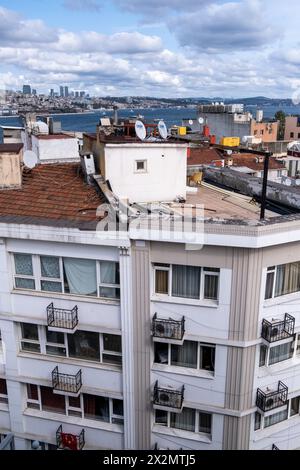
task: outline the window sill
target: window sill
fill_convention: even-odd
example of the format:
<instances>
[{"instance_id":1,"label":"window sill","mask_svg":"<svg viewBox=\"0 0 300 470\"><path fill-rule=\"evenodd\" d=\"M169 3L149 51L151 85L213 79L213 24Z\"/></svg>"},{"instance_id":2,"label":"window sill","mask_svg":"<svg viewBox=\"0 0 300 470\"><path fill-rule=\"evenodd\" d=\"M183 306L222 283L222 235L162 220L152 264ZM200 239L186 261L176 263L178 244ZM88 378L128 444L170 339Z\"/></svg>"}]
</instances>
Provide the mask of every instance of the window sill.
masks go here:
<instances>
[{"instance_id":1,"label":"window sill","mask_svg":"<svg viewBox=\"0 0 300 470\"><path fill-rule=\"evenodd\" d=\"M192 376L194 377L206 379L210 379L210 380L214 379L214 373L210 371L189 368L172 366L154 363L153 362L152 369L154 371L158 371L170 373L178 375Z\"/></svg>"},{"instance_id":2,"label":"window sill","mask_svg":"<svg viewBox=\"0 0 300 470\"><path fill-rule=\"evenodd\" d=\"M298 290L298 292L287 294L280 296L264 300L264 307L267 307L283 303L289 302L296 299L300 299L300 293Z\"/></svg>"},{"instance_id":3,"label":"window sill","mask_svg":"<svg viewBox=\"0 0 300 470\"><path fill-rule=\"evenodd\" d=\"M154 424L152 430L152 432L160 434L165 435L176 437L178 438L191 440L208 444L209 444L213 443L211 437L205 436L201 434L196 433L167 427Z\"/></svg>"},{"instance_id":4,"label":"window sill","mask_svg":"<svg viewBox=\"0 0 300 470\"><path fill-rule=\"evenodd\" d=\"M26 408L23 414L25 416L34 417L43 419L47 420L56 421L60 424L70 424L79 426L83 428L92 428L98 430L102 430L124 434L124 430L123 426L115 424L108 423L98 420L91 420L83 418L68 416L66 414L54 413Z\"/></svg>"},{"instance_id":5,"label":"window sill","mask_svg":"<svg viewBox=\"0 0 300 470\"><path fill-rule=\"evenodd\" d=\"M262 373L258 373L258 378L262 378L268 376L272 373L276 371L276 373L283 371L284 371L288 368L300 366L300 357L298 354L298 356L278 362L274 364L270 365L266 365L259 368L259 369Z\"/></svg>"},{"instance_id":6,"label":"window sill","mask_svg":"<svg viewBox=\"0 0 300 470\"><path fill-rule=\"evenodd\" d=\"M9 405L5 403L1 403L0 401L0 411L9 412Z\"/></svg>"},{"instance_id":7,"label":"window sill","mask_svg":"<svg viewBox=\"0 0 300 470\"><path fill-rule=\"evenodd\" d=\"M52 355L47 355L42 353L38 353L21 351L17 355L17 357L34 359L63 364L73 365L77 366L93 368L117 372L122 372L122 367L120 366L107 364L91 361L67 357Z\"/></svg>"},{"instance_id":8,"label":"window sill","mask_svg":"<svg viewBox=\"0 0 300 470\"><path fill-rule=\"evenodd\" d=\"M201 299L188 299L176 297L174 297L166 295L158 295L152 294L151 299L151 301L167 303L191 305L192 306L204 307L213 308L218 308L219 304L219 302L217 301Z\"/></svg>"},{"instance_id":9,"label":"window sill","mask_svg":"<svg viewBox=\"0 0 300 470\"><path fill-rule=\"evenodd\" d=\"M74 300L74 302L98 303L101 303L111 305L115 305L120 306L120 300L107 299L105 298L70 294L53 292L39 291L35 290L13 289L11 293L13 294L40 297L44 297L52 299L56 299L61 300L61 299L71 301L69 300Z\"/></svg>"}]
</instances>

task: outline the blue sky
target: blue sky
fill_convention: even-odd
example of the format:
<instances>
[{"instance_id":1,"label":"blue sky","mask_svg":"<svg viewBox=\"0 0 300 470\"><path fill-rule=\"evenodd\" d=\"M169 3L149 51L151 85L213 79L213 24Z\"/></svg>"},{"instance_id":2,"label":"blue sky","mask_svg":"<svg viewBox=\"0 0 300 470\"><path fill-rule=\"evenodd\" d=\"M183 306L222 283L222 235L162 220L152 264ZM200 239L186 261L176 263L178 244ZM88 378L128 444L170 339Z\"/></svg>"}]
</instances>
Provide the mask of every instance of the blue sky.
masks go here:
<instances>
[{"instance_id":1,"label":"blue sky","mask_svg":"<svg viewBox=\"0 0 300 470\"><path fill-rule=\"evenodd\" d=\"M298 0L190 0L186 2L181 0L53 0L48 3L35 0L0 0L0 88L20 89L25 81L43 93L60 85L69 85L72 90L84 89L95 95L141 95L171 97L181 96L238 97L263 95L273 97L292 97L300 87L299 67L300 63Z\"/></svg>"}]
</instances>

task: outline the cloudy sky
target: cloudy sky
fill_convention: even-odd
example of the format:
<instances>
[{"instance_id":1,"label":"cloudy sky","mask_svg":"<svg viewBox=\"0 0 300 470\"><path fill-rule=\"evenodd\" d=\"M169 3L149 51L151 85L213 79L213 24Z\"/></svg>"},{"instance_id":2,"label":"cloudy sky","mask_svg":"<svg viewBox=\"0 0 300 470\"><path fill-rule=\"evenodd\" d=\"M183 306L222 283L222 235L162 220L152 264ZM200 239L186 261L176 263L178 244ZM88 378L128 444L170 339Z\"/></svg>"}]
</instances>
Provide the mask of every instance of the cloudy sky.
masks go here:
<instances>
[{"instance_id":1,"label":"cloudy sky","mask_svg":"<svg viewBox=\"0 0 300 470\"><path fill-rule=\"evenodd\" d=\"M23 84L28 82L40 92L45 92L60 85L69 85L72 90L86 89L93 95L142 95L168 97L210 97L219 96L224 98L253 96L290 97L300 88L299 0L190 0L186 2L182 0L53 0L49 3L38 0L0 0L0 88L20 89Z\"/></svg>"}]
</instances>

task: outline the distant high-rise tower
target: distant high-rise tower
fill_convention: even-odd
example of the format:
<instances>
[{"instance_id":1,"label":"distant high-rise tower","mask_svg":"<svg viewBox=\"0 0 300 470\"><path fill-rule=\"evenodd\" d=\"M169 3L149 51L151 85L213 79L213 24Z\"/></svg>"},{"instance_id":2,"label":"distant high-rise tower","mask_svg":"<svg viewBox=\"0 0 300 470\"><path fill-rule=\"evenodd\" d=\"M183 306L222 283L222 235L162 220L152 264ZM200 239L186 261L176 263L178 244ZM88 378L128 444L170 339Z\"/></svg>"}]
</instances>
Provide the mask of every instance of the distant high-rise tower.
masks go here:
<instances>
[{"instance_id":1,"label":"distant high-rise tower","mask_svg":"<svg viewBox=\"0 0 300 470\"><path fill-rule=\"evenodd\" d=\"M75 93L75 98L79 98L79 93L77 90Z\"/></svg>"},{"instance_id":2,"label":"distant high-rise tower","mask_svg":"<svg viewBox=\"0 0 300 470\"><path fill-rule=\"evenodd\" d=\"M31 92L31 86L29 85L23 85L23 94L27 94L25 95L29 94L30 96Z\"/></svg>"},{"instance_id":3,"label":"distant high-rise tower","mask_svg":"<svg viewBox=\"0 0 300 470\"><path fill-rule=\"evenodd\" d=\"M64 87L62 86L60 86L60 97L64 97Z\"/></svg>"},{"instance_id":4,"label":"distant high-rise tower","mask_svg":"<svg viewBox=\"0 0 300 470\"><path fill-rule=\"evenodd\" d=\"M54 89L51 89L50 92L50 97L54 97Z\"/></svg>"},{"instance_id":5,"label":"distant high-rise tower","mask_svg":"<svg viewBox=\"0 0 300 470\"><path fill-rule=\"evenodd\" d=\"M82 99L85 95L85 91L81 91L80 94L80 96Z\"/></svg>"},{"instance_id":6,"label":"distant high-rise tower","mask_svg":"<svg viewBox=\"0 0 300 470\"><path fill-rule=\"evenodd\" d=\"M65 97L69 97L69 91L68 86L65 86L64 89L64 95Z\"/></svg>"},{"instance_id":7,"label":"distant high-rise tower","mask_svg":"<svg viewBox=\"0 0 300 470\"><path fill-rule=\"evenodd\" d=\"M32 95L37 95L37 90L36 89L32 89Z\"/></svg>"}]
</instances>

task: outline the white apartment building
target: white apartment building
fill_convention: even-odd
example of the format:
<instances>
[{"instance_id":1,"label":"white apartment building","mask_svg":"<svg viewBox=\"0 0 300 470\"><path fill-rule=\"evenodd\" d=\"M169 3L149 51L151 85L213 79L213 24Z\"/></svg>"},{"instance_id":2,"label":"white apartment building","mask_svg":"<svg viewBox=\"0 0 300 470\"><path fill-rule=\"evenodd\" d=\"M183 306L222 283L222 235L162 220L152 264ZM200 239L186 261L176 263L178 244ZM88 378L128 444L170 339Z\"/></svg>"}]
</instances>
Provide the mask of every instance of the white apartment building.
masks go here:
<instances>
[{"instance_id":1,"label":"white apartment building","mask_svg":"<svg viewBox=\"0 0 300 470\"><path fill-rule=\"evenodd\" d=\"M14 433L16 449L30 449L33 441L38 440L43 448L126 449L216 450L227 449L295 449L300 447L300 353L298 336L300 332L300 216L282 216L269 212L265 221L259 221L259 207L250 203L248 198L203 186L193 193L187 192L185 205L170 201L159 208L177 215L183 207L193 208L198 203L204 204L204 244L202 248L170 238L161 241L156 231L139 232L129 226L127 233L115 238L102 231L96 233L96 227L104 213L96 208L107 199L98 184L87 185L77 163L42 164L24 173L21 189L0 190L0 436Z\"/></svg>"}]
</instances>

